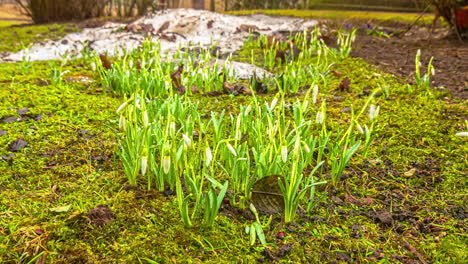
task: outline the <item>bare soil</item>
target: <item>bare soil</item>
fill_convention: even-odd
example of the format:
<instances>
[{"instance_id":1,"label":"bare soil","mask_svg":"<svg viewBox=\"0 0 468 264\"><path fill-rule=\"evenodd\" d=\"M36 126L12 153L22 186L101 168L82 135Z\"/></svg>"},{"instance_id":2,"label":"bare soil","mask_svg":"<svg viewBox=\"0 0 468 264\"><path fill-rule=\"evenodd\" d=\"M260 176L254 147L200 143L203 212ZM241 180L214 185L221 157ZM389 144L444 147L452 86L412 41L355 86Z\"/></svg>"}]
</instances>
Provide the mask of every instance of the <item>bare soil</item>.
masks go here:
<instances>
[{"instance_id":1,"label":"bare soil","mask_svg":"<svg viewBox=\"0 0 468 264\"><path fill-rule=\"evenodd\" d=\"M415 26L403 36L389 38L379 37L366 34L366 25L360 25L360 29L351 55L355 57L361 57L369 63L376 65L380 68L410 82L413 80L415 65L415 55L418 49L421 49L421 60L424 70L431 56L435 57L433 63L437 72L432 78L432 84L434 88L444 88L450 90L454 97L458 97L464 99L468 99L468 42L459 40L456 36L450 35L447 29L443 28L437 28L433 34L428 27ZM390 27L383 27L382 31L390 33L405 30L409 25L397 24Z\"/></svg>"}]
</instances>

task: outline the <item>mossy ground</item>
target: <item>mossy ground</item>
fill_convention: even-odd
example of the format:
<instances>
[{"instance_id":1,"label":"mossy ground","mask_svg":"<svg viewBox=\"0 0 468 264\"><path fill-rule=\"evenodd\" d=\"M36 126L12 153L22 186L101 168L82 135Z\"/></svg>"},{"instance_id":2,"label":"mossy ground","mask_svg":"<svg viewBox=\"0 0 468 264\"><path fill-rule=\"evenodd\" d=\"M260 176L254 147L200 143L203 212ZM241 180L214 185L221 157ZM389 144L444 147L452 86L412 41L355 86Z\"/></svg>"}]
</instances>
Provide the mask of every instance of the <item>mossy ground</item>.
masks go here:
<instances>
[{"instance_id":1,"label":"mossy ground","mask_svg":"<svg viewBox=\"0 0 468 264\"><path fill-rule=\"evenodd\" d=\"M239 15L264 14L274 16L287 16L305 18L322 19L339 20L341 21L346 20L374 21L396 23L413 23L419 16L419 14L409 13L376 12L366 11L355 11L333 10L297 10L293 9L289 10L279 10L269 9L267 10L251 10L229 11L228 14ZM431 24L435 16L429 13L423 15L417 22L421 24Z\"/></svg>"},{"instance_id":2,"label":"mossy ground","mask_svg":"<svg viewBox=\"0 0 468 264\"><path fill-rule=\"evenodd\" d=\"M2 40L0 43L0 51L16 52L24 48L27 48L29 44L43 41L47 39L57 40L70 33L80 31L74 24L50 24L38 25L18 24L18 22L10 21L0 21L0 39Z\"/></svg>"},{"instance_id":3,"label":"mossy ground","mask_svg":"<svg viewBox=\"0 0 468 264\"><path fill-rule=\"evenodd\" d=\"M180 219L174 196L166 196L155 191L127 188L127 181L116 153L116 131L118 122L115 110L123 99L99 88L95 75L82 60L68 62L62 69L68 71L61 85L52 85L49 62L34 62L31 67L21 63L0 64L0 117L11 116L20 117L16 109L29 108L30 117L42 114L42 119L37 121L24 115L19 122L0 124L5 134L0 138L0 173L0 263L26 263L43 251L48 263L144 263L145 258L161 263L253 263L266 258L260 245L250 246L243 227L252 221L239 216L234 218L220 215L212 231L197 227L185 229ZM295 225L283 225L278 217L266 232L269 251L274 252L291 243L292 250L278 261L288 263L356 262L361 263L413 263L423 260L435 263L462 263L468 259L466 248L466 177L467 139L454 135L467 129L465 120L468 111L466 103L443 92L411 89L393 76L383 73L360 59L348 58L336 64L333 69L343 75L332 78L327 87L321 87L321 96L328 98L327 115L336 121L349 119L350 113L343 109L351 105L360 106L366 99L366 87L390 86L388 97L381 96L377 136L366 159L357 155L346 171L347 177L336 187L320 187L319 195L323 198L311 215L300 217ZM211 110L233 109L251 99L246 96L214 98L196 98ZM99 204L108 204L115 217L108 225L97 226L86 221L87 212ZM28 142L27 146L9 158L9 143L18 139ZM351 79L351 92L334 91L345 76ZM393 220L388 226L378 219L385 213L390 214ZM275 238L279 230L287 233L284 240ZM0 34L11 34L15 29L1 29ZM92 81L83 83L83 76Z\"/></svg>"}]
</instances>

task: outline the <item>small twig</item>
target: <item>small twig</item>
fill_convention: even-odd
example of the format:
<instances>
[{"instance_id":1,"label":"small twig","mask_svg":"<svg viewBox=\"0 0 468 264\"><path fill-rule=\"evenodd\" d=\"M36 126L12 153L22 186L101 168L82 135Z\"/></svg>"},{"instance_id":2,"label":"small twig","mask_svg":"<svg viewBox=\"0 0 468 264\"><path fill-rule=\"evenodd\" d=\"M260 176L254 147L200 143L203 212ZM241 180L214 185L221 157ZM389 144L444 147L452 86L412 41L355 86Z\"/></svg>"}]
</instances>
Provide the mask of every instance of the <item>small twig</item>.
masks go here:
<instances>
[{"instance_id":1,"label":"small twig","mask_svg":"<svg viewBox=\"0 0 468 264\"><path fill-rule=\"evenodd\" d=\"M413 254L417 256L417 257L420 261L423 264L427 264L427 263L423 258L421 254L410 244L407 241L403 241L404 246Z\"/></svg>"},{"instance_id":2,"label":"small twig","mask_svg":"<svg viewBox=\"0 0 468 264\"><path fill-rule=\"evenodd\" d=\"M428 5L419 15L405 30L390 34L392 36L399 36L405 34L412 29L413 26L424 16L426 12L429 8L430 6Z\"/></svg>"}]
</instances>

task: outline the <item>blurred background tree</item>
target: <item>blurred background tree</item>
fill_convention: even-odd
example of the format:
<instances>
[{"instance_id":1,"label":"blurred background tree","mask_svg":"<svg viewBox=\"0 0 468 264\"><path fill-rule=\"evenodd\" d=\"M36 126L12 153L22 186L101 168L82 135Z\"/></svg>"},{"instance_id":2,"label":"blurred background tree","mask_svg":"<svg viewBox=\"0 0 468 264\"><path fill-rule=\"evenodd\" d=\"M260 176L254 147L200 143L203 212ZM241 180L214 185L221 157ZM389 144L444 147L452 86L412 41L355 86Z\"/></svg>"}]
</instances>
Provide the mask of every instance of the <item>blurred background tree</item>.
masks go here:
<instances>
[{"instance_id":1,"label":"blurred background tree","mask_svg":"<svg viewBox=\"0 0 468 264\"><path fill-rule=\"evenodd\" d=\"M428 0L429 4L433 6L435 15L434 24L440 16L442 17L452 30L461 38L461 33L468 27L467 23L468 19L468 12L467 8L468 4L468 0Z\"/></svg>"}]
</instances>

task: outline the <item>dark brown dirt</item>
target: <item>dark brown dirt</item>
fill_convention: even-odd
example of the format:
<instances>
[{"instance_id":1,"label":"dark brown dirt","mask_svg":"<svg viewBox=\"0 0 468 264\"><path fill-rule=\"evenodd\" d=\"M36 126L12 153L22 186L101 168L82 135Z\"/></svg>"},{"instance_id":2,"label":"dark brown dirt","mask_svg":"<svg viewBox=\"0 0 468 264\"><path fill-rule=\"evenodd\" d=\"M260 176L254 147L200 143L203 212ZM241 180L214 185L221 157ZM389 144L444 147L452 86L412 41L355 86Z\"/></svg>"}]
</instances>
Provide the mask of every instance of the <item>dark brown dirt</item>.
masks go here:
<instances>
[{"instance_id":1,"label":"dark brown dirt","mask_svg":"<svg viewBox=\"0 0 468 264\"><path fill-rule=\"evenodd\" d=\"M468 40L461 41L454 36L449 35L447 29L439 28L433 33L426 27L415 26L405 34L399 37L393 37L389 39L383 37L371 36L366 34L366 25L358 25L360 29L351 56L362 58L368 62L375 65L384 70L410 82L414 79L415 57L417 50L421 48L421 62L425 73L425 68L431 56L435 57L433 63L437 72L432 78L432 87L436 88L443 87L451 91L452 95L463 99L468 99ZM405 30L409 25L399 25L397 24L390 27L383 27L382 31L390 33Z\"/></svg>"}]
</instances>

